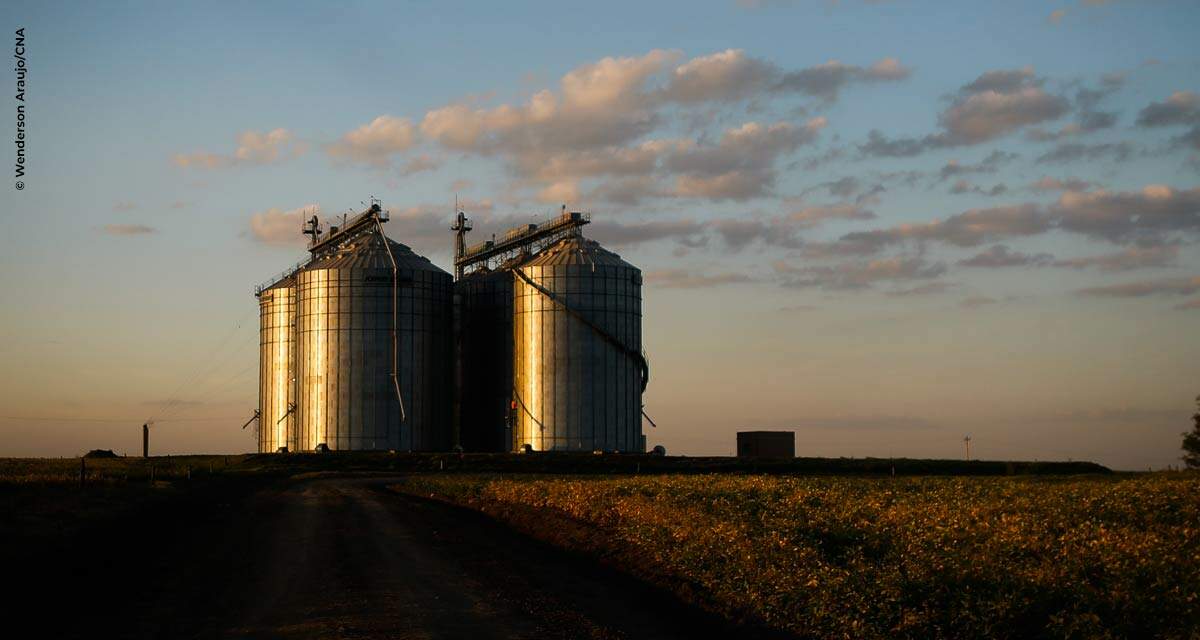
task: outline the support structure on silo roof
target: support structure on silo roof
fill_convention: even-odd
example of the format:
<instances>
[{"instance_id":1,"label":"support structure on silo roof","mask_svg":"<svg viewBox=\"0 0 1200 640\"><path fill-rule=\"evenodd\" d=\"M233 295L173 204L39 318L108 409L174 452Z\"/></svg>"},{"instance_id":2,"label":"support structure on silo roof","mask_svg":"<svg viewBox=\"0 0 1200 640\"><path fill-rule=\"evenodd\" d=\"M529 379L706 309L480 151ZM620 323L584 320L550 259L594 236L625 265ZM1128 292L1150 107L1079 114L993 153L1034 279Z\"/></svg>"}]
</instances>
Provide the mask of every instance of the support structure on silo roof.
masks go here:
<instances>
[{"instance_id":1,"label":"support structure on silo roof","mask_svg":"<svg viewBox=\"0 0 1200 640\"><path fill-rule=\"evenodd\" d=\"M489 240L464 248L461 257L456 250L455 263L456 275L460 278L470 267L481 266L493 267L510 260L523 253L534 254L567 237L578 234L580 228L590 222L590 214L579 212L567 212L564 205L562 214L540 224L528 224L511 229L499 240ZM453 230L463 234L456 226Z\"/></svg>"}]
</instances>

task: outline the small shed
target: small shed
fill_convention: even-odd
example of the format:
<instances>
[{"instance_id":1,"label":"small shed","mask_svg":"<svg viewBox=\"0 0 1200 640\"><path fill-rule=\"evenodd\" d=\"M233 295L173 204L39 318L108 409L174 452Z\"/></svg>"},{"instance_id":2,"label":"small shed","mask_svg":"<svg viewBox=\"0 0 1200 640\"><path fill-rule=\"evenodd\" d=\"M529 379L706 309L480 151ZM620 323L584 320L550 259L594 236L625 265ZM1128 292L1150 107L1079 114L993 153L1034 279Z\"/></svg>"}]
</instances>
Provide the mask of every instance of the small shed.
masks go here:
<instances>
[{"instance_id":1,"label":"small shed","mask_svg":"<svg viewBox=\"0 0 1200 640\"><path fill-rule=\"evenodd\" d=\"M737 435L737 457L795 458L795 433L791 431L739 431Z\"/></svg>"}]
</instances>

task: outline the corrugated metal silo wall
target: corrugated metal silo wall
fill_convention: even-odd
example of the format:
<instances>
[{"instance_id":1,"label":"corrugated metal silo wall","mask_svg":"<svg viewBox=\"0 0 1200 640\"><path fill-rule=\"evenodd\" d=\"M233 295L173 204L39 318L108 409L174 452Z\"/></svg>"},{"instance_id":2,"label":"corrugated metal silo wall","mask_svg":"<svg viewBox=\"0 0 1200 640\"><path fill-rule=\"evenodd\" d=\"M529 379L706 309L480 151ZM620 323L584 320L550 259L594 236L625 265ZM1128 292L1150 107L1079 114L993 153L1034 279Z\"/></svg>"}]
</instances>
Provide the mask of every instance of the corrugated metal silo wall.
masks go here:
<instances>
[{"instance_id":1,"label":"corrugated metal silo wall","mask_svg":"<svg viewBox=\"0 0 1200 640\"><path fill-rule=\"evenodd\" d=\"M641 430L641 370L638 363L523 279L514 279L514 372L518 419L513 439L517 448L529 443L536 450L588 451L596 449L638 452L644 445ZM641 351L641 271L629 266L582 264L535 265L519 267L529 278L634 351Z\"/></svg>"},{"instance_id":2,"label":"corrugated metal silo wall","mask_svg":"<svg viewBox=\"0 0 1200 640\"><path fill-rule=\"evenodd\" d=\"M460 430L461 444L466 451L497 452L513 450L512 435L507 423L512 391L513 367L513 273L506 270L468 275L455 284L462 306L462 386L459 404L461 415Z\"/></svg>"},{"instance_id":3,"label":"corrugated metal silo wall","mask_svg":"<svg viewBox=\"0 0 1200 640\"><path fill-rule=\"evenodd\" d=\"M398 279L398 377L408 419L401 424L399 404L391 381L393 297L391 268L309 268L298 273L297 358L299 450L311 450L323 442L332 450L446 450L450 448L450 412L452 397L451 275L437 271L400 268Z\"/></svg>"},{"instance_id":4,"label":"corrugated metal silo wall","mask_svg":"<svg viewBox=\"0 0 1200 640\"><path fill-rule=\"evenodd\" d=\"M279 447L290 446L289 433L294 416L288 415L288 406L293 400L293 373L295 305L295 288L289 283L282 283L261 292L259 298L260 310L259 425L258 450L262 453L275 452Z\"/></svg>"}]
</instances>

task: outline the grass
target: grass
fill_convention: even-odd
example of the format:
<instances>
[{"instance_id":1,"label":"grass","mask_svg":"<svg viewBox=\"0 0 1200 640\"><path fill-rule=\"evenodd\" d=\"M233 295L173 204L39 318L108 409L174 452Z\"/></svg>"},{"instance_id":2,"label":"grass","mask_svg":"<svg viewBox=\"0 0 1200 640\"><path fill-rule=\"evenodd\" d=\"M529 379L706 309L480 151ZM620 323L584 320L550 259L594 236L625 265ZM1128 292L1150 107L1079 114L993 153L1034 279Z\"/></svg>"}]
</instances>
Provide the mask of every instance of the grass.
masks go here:
<instances>
[{"instance_id":1,"label":"grass","mask_svg":"<svg viewBox=\"0 0 1200 640\"><path fill-rule=\"evenodd\" d=\"M411 476L400 489L483 509L548 540L593 552L723 614L810 637L976 637L1023 638L1194 637L1200 623L1200 474L1166 474L1058 477L926 478L800 477L752 475L676 475L617 477L571 477L428 474Z\"/></svg>"}]
</instances>

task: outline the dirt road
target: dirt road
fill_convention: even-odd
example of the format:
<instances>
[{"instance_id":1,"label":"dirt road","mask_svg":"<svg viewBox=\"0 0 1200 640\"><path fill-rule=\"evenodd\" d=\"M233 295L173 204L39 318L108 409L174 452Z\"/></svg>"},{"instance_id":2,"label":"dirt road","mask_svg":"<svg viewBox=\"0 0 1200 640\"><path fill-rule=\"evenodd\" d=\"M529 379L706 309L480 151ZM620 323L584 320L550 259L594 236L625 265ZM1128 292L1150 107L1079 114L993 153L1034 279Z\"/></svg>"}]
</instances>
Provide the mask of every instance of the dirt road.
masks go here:
<instances>
[{"instance_id":1,"label":"dirt road","mask_svg":"<svg viewBox=\"0 0 1200 640\"><path fill-rule=\"evenodd\" d=\"M400 495L385 488L396 479L328 478L272 487L185 524L183 531L155 553L152 561L118 578L134 584L121 587L129 593L107 599L124 604L62 628L66 635L180 638L693 638L728 630L718 621L624 575L520 535L479 514L459 508Z\"/></svg>"}]
</instances>

